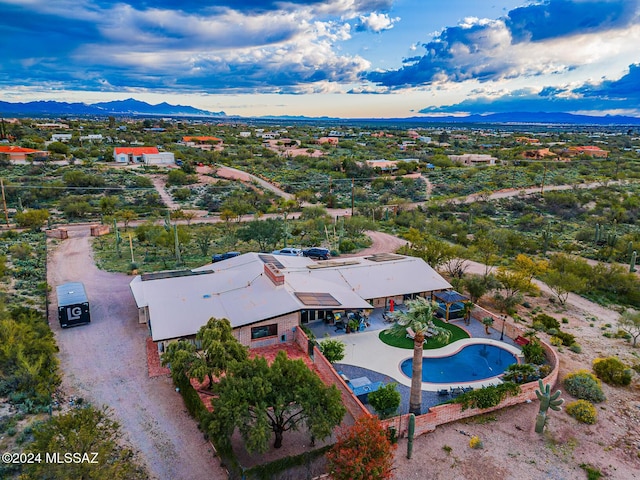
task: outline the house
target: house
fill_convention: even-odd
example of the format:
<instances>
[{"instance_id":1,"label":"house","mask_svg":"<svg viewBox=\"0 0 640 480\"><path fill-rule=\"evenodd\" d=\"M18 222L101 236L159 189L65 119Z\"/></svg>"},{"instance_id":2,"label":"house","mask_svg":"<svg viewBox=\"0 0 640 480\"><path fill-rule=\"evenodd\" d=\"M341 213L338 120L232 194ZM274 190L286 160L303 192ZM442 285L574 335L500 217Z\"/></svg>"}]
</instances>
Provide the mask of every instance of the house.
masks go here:
<instances>
[{"instance_id":1,"label":"house","mask_svg":"<svg viewBox=\"0 0 640 480\"><path fill-rule=\"evenodd\" d=\"M222 145L222 139L212 136L186 136L182 138L181 143L187 146L194 148L198 148L205 151L209 151L213 149L217 145Z\"/></svg>"},{"instance_id":2,"label":"house","mask_svg":"<svg viewBox=\"0 0 640 480\"><path fill-rule=\"evenodd\" d=\"M589 156L595 158L607 158L609 153L608 151L603 150L597 146L578 146L576 147L568 147L567 153L571 156L580 155L584 155Z\"/></svg>"},{"instance_id":3,"label":"house","mask_svg":"<svg viewBox=\"0 0 640 480\"><path fill-rule=\"evenodd\" d=\"M392 299L397 305L416 295L429 296L432 292L451 288L450 284L420 258L391 254L384 254L316 262L307 257L285 256L257 253L247 253L239 256L191 270L145 274L136 276L130 284L139 312L139 323L147 323L153 340L162 352L170 342L180 339L193 339L198 330L211 318L227 318L231 323L236 337L241 343L250 347L258 347L289 341L298 326L323 321L333 311L362 310L385 307Z\"/></svg>"},{"instance_id":4,"label":"house","mask_svg":"<svg viewBox=\"0 0 640 480\"><path fill-rule=\"evenodd\" d=\"M33 149L10 145L0 145L0 158L5 158L12 162L25 162L28 160L33 160L38 158L42 159L48 156L48 152Z\"/></svg>"},{"instance_id":5,"label":"house","mask_svg":"<svg viewBox=\"0 0 640 480\"><path fill-rule=\"evenodd\" d=\"M453 162L457 162L467 166L488 165L495 165L497 158L487 154L464 154L460 155L447 155Z\"/></svg>"},{"instance_id":6,"label":"house","mask_svg":"<svg viewBox=\"0 0 640 480\"><path fill-rule=\"evenodd\" d=\"M317 144L325 144L325 143L333 146L337 146L339 142L339 138L334 136L326 136L324 137L319 137L316 141Z\"/></svg>"},{"instance_id":7,"label":"house","mask_svg":"<svg viewBox=\"0 0 640 480\"><path fill-rule=\"evenodd\" d=\"M71 140L72 138L72 134L63 134L57 133L59 134L52 134L51 137L51 141L54 142L67 142Z\"/></svg>"},{"instance_id":8,"label":"house","mask_svg":"<svg viewBox=\"0 0 640 480\"><path fill-rule=\"evenodd\" d=\"M175 164L175 158L173 153L169 152L159 152L157 147L116 147L114 150L114 160L118 163L139 163L147 165L160 165Z\"/></svg>"}]
</instances>

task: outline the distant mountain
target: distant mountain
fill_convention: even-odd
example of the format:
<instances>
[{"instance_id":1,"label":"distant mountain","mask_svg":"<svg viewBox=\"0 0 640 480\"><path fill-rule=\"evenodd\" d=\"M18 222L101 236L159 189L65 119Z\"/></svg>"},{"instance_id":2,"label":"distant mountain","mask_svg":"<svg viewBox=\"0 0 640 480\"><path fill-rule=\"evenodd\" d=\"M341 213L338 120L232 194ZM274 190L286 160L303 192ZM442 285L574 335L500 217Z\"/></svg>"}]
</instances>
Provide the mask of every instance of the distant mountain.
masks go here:
<instances>
[{"instance_id":1,"label":"distant mountain","mask_svg":"<svg viewBox=\"0 0 640 480\"><path fill-rule=\"evenodd\" d=\"M50 101L38 101L23 103L13 103L0 101L0 114L27 115L79 115L83 116L90 115L103 116L107 115L172 116L226 117L225 112L213 112L197 109L191 106L171 105L165 102L155 105L133 99L119 101L105 102L93 104Z\"/></svg>"},{"instance_id":2,"label":"distant mountain","mask_svg":"<svg viewBox=\"0 0 640 480\"><path fill-rule=\"evenodd\" d=\"M555 113L551 112L507 112L505 113L499 113L483 115L476 114L462 117L454 116L417 116L402 120L417 122L444 123L478 123L501 124L540 124L563 125L596 125L600 126L613 125L640 125L640 118L634 117L613 115L597 116L579 115L568 113L559 112Z\"/></svg>"}]
</instances>

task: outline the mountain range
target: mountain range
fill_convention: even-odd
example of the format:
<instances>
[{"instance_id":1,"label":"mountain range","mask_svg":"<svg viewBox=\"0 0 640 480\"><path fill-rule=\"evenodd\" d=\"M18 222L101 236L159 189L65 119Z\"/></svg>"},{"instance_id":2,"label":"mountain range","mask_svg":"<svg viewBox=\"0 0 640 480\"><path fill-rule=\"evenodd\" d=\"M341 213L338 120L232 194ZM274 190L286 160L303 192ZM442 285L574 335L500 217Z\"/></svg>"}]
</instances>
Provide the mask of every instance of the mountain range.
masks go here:
<instances>
[{"instance_id":1,"label":"mountain range","mask_svg":"<svg viewBox=\"0 0 640 480\"><path fill-rule=\"evenodd\" d=\"M553 125L640 126L640 118L636 117L614 115L598 116L579 115L559 112L510 112L483 115L455 116L416 116L408 118L387 118L353 119L299 116L272 116L258 117L263 120L312 122L319 121L368 123L452 124L494 124ZM165 102L155 105L129 98L125 100L89 104L52 101L37 101L22 103L16 103L0 101L0 115L35 116L107 116L112 115L223 118L242 118L237 116L228 117L224 111L214 112L181 105L172 105Z\"/></svg>"},{"instance_id":2,"label":"mountain range","mask_svg":"<svg viewBox=\"0 0 640 480\"><path fill-rule=\"evenodd\" d=\"M13 103L0 101L0 114L27 115L53 115L57 116L64 115L97 116L120 115L147 116L189 116L222 117L227 115L223 112L212 112L195 108L190 106L172 105L165 102L155 105L129 98L125 100L97 103L93 104L50 101L38 101L22 103Z\"/></svg>"}]
</instances>

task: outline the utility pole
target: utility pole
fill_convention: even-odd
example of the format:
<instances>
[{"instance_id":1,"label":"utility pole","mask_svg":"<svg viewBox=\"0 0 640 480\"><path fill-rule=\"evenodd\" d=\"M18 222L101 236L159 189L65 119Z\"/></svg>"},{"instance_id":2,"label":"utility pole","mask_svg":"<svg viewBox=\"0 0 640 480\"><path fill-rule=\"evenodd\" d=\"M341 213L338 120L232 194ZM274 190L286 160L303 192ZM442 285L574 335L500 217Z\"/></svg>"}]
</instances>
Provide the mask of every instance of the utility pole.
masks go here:
<instances>
[{"instance_id":1,"label":"utility pole","mask_svg":"<svg viewBox=\"0 0 640 480\"><path fill-rule=\"evenodd\" d=\"M354 214L354 180L352 177L351 186L351 215L353 218Z\"/></svg>"},{"instance_id":2,"label":"utility pole","mask_svg":"<svg viewBox=\"0 0 640 480\"><path fill-rule=\"evenodd\" d=\"M3 207L5 215L6 224L9 225L8 211L7 209L5 193L3 180L4 179L0 178L0 184L2 195Z\"/></svg>"}]
</instances>

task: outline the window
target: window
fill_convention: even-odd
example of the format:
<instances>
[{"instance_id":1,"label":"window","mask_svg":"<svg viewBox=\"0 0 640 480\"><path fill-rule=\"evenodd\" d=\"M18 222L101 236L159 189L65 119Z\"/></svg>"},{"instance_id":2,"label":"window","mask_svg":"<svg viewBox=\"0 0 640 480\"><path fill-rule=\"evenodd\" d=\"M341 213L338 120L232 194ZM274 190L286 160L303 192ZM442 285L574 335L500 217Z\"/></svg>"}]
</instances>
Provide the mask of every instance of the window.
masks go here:
<instances>
[{"instance_id":1,"label":"window","mask_svg":"<svg viewBox=\"0 0 640 480\"><path fill-rule=\"evenodd\" d=\"M278 335L278 324L271 324L263 326L255 327L251 328L251 338L252 340L256 339L260 339L264 338Z\"/></svg>"}]
</instances>

